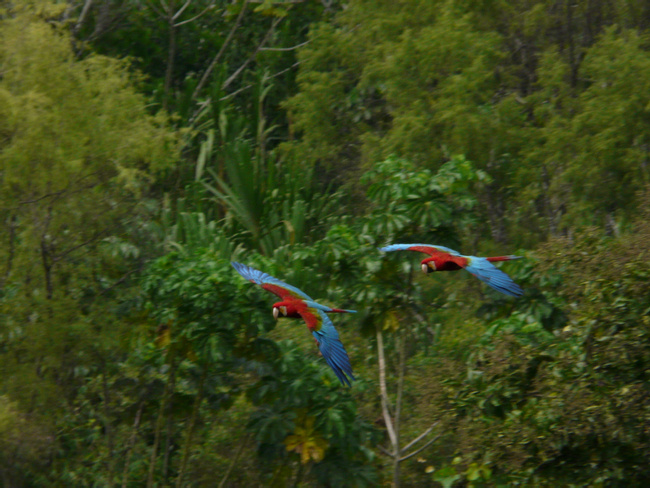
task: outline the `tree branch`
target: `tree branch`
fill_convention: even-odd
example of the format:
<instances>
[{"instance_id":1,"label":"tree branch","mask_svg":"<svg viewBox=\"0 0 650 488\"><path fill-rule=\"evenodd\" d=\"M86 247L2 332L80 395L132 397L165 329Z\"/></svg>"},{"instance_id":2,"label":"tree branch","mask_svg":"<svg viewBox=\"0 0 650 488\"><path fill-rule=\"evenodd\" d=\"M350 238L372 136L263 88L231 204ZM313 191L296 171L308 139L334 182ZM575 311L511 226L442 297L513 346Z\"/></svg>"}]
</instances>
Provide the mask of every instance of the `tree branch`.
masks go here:
<instances>
[{"instance_id":1,"label":"tree branch","mask_svg":"<svg viewBox=\"0 0 650 488\"><path fill-rule=\"evenodd\" d=\"M399 447L400 433L400 426L402 403L403 394L404 376L406 367L405 364L405 341L406 341L403 330L400 334L399 357L398 388L397 393L395 414L394 415L394 426L397 443L395 451L396 457L399 457L402 451Z\"/></svg>"},{"instance_id":2,"label":"tree branch","mask_svg":"<svg viewBox=\"0 0 650 488\"><path fill-rule=\"evenodd\" d=\"M379 377L382 412L391 443L393 447L397 446L397 438L394 430L389 408L385 372L385 363L383 342L383 338L381 330L379 326L377 326L377 343L378 355Z\"/></svg>"},{"instance_id":3,"label":"tree branch","mask_svg":"<svg viewBox=\"0 0 650 488\"><path fill-rule=\"evenodd\" d=\"M290 51L298 49L310 43L310 39L300 44L290 47L285 48L269 47L263 47L258 50L260 51Z\"/></svg>"},{"instance_id":4,"label":"tree branch","mask_svg":"<svg viewBox=\"0 0 650 488\"><path fill-rule=\"evenodd\" d=\"M126 458L124 466L122 488L126 488L127 486L129 469L133 450L139 426L142 413L144 406L144 401L141 401L138 408L133 425L129 441L128 440L127 450L125 454L125 458Z\"/></svg>"},{"instance_id":5,"label":"tree branch","mask_svg":"<svg viewBox=\"0 0 650 488\"><path fill-rule=\"evenodd\" d=\"M177 19L192 2L192 0L186 0L186 1L182 7L172 16L171 20L174 21ZM213 3L214 2L211 2L211 6Z\"/></svg>"},{"instance_id":6,"label":"tree branch","mask_svg":"<svg viewBox=\"0 0 650 488\"><path fill-rule=\"evenodd\" d=\"M86 0L82 9L82 11L80 15L75 24L74 31L75 33L79 31L86 17L89 10L92 5L93 0Z\"/></svg>"},{"instance_id":7,"label":"tree branch","mask_svg":"<svg viewBox=\"0 0 650 488\"><path fill-rule=\"evenodd\" d=\"M258 46L255 50L243 64L223 83L222 88L223 89L227 88L239 75L248 65L252 61L263 46L268 40L277 25L281 22L283 18L279 16L279 18L274 19L271 26Z\"/></svg>"},{"instance_id":8,"label":"tree branch","mask_svg":"<svg viewBox=\"0 0 650 488\"><path fill-rule=\"evenodd\" d=\"M217 54L208 67L196 87L192 96L192 98L196 98L204 86L208 78L215 66L222 56L233 37L236 30L240 24L247 6L249 0L244 0L244 2L236 20L233 26Z\"/></svg>"},{"instance_id":9,"label":"tree branch","mask_svg":"<svg viewBox=\"0 0 650 488\"><path fill-rule=\"evenodd\" d=\"M73 246L65 251L61 253L51 257L51 265L59 261L68 255L76 250L89 244L95 241L104 235L108 233L108 230L104 230L97 233L88 239L79 244Z\"/></svg>"},{"instance_id":10,"label":"tree branch","mask_svg":"<svg viewBox=\"0 0 650 488\"><path fill-rule=\"evenodd\" d=\"M207 12L214 7L214 2L212 2L202 11L198 14L191 18L180 22L175 24L174 23L174 27L178 27L185 24L189 23L199 18L205 14ZM177 18L177 15L173 15L175 16L171 19L174 20Z\"/></svg>"},{"instance_id":11,"label":"tree branch","mask_svg":"<svg viewBox=\"0 0 650 488\"><path fill-rule=\"evenodd\" d=\"M413 452L400 458L399 461L401 462L410 458L420 453L434 442L441 436L439 435L435 437L434 437L420 448Z\"/></svg>"},{"instance_id":12,"label":"tree branch","mask_svg":"<svg viewBox=\"0 0 650 488\"><path fill-rule=\"evenodd\" d=\"M146 2L153 11L160 17L164 19L167 19L168 16L165 13L165 11L161 11L152 3L154 2Z\"/></svg>"},{"instance_id":13,"label":"tree branch","mask_svg":"<svg viewBox=\"0 0 650 488\"><path fill-rule=\"evenodd\" d=\"M389 451L380 445L377 445L377 447L380 451L383 454L391 458L394 458L394 455Z\"/></svg>"},{"instance_id":14,"label":"tree branch","mask_svg":"<svg viewBox=\"0 0 650 488\"><path fill-rule=\"evenodd\" d=\"M253 83L248 85L238 89L231 93L220 98L219 101L223 101L228 99L247 89L254 87ZM285 69L266 78L268 80L278 77L296 67L301 63L297 62Z\"/></svg>"},{"instance_id":15,"label":"tree branch","mask_svg":"<svg viewBox=\"0 0 650 488\"><path fill-rule=\"evenodd\" d=\"M228 478L231 473L233 468L238 460L248 440L248 433L242 441L237 451L221 481L218 486L218 488L223 488Z\"/></svg>"},{"instance_id":16,"label":"tree branch","mask_svg":"<svg viewBox=\"0 0 650 488\"><path fill-rule=\"evenodd\" d=\"M439 422L434 422L426 431L413 440L402 449L405 451L407 450L429 434L438 423Z\"/></svg>"}]
</instances>

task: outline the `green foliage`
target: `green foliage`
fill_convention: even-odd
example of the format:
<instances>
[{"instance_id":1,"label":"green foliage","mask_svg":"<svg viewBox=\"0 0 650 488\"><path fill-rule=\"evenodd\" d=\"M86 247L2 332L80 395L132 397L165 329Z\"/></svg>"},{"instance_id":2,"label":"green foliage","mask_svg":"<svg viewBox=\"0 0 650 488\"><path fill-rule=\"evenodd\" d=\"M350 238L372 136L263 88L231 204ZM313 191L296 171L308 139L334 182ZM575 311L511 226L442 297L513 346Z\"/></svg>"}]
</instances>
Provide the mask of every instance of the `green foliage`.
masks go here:
<instances>
[{"instance_id":1,"label":"green foliage","mask_svg":"<svg viewBox=\"0 0 650 488\"><path fill-rule=\"evenodd\" d=\"M53 441L53 436L47 431L47 427L31 419L20 410L16 402L12 402L5 396L0 396L0 436L3 440L0 450L0 466L2 466L2 476L3 484L7 486L16 485L27 483L33 473L32 469L36 466L46 466L47 458L51 453Z\"/></svg>"},{"instance_id":2,"label":"green foliage","mask_svg":"<svg viewBox=\"0 0 650 488\"><path fill-rule=\"evenodd\" d=\"M390 446L379 397L377 332L381 332L389 401L399 397L402 447L433 425L431 445L400 463L402 486L646 486L648 458L649 284L648 169L648 7L641 2L593 1L566 5L551 1L431 1L263 2L182 2L93 1L67 5L41 1L2 3L0 18L0 484L10 486L376 486L389 482L381 449ZM319 302L359 312L332 316L358 377L351 389L342 389L300 320L271 320L271 295L241 278L228 262L242 261L305 290ZM499 264L526 292L517 300L501 295L465 272L424 275L416 267L421 255L378 252L383 244L408 241L441 244L476 255L519 254L526 259ZM161 104L172 116L154 113Z\"/></svg>"},{"instance_id":3,"label":"green foliage","mask_svg":"<svg viewBox=\"0 0 650 488\"><path fill-rule=\"evenodd\" d=\"M498 479L514 481L527 472L522 482L545 486L581 480L577 487L597 484L642 486L647 481L645 472L635 467L645 465L646 439L642 427L648 416L647 407L639 396L650 359L646 335L648 309L647 260L638 260L647 253L647 226L644 222L635 234L617 243L608 243L593 233L579 236L572 243L556 242L543 253L548 269L562 269L565 276L575 276L560 285L559 293L570 301L568 323L554 334L548 333L530 313L520 313L492 322L468 360L468 374L459 385L453 404L461 426L458 449L463 455L464 463L481 460L488 454ZM588 261L598 262L597 266L585 264L585 256Z\"/></svg>"},{"instance_id":4,"label":"green foliage","mask_svg":"<svg viewBox=\"0 0 650 488\"><path fill-rule=\"evenodd\" d=\"M397 238L409 240L407 236L420 233L432 234L441 233L453 229L461 229L467 222L471 222L470 211L477 202L469 190L471 182L488 180L486 173L480 170L476 171L470 162L460 155L443 164L435 174L425 169L417 169L407 161L394 158L390 158L378 164L363 175L361 182L368 185L368 198L373 204L372 212L363 229L364 233L376 235L387 242L391 242ZM433 238L428 235L419 238L424 240Z\"/></svg>"},{"instance_id":5,"label":"green foliage","mask_svg":"<svg viewBox=\"0 0 650 488\"><path fill-rule=\"evenodd\" d=\"M197 179L203 182L207 190L224 210L228 234L241 234L241 242L268 255L285 243L302 242L316 237L314 228L331 213L334 213L332 202L336 196L327 191L321 194L313 179L313 169L288 161L277 161L275 152L265 154L262 149L255 151L255 143L247 136L247 132L240 120L231 121L226 113L221 113L220 120L221 147L216 145L214 132L209 131L206 140L202 144L197 167ZM263 133L258 136L258 140L266 140L267 134Z\"/></svg>"}]
</instances>

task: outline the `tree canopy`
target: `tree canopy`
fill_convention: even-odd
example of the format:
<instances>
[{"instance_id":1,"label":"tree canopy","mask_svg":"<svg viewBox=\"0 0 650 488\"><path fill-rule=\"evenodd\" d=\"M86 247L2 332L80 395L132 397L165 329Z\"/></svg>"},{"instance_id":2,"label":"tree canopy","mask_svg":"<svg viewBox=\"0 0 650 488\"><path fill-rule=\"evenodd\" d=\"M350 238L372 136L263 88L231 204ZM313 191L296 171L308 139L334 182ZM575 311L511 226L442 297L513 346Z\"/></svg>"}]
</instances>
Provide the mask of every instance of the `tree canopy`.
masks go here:
<instances>
[{"instance_id":1,"label":"tree canopy","mask_svg":"<svg viewBox=\"0 0 650 488\"><path fill-rule=\"evenodd\" d=\"M106 0L65 1L0 2L0 439L0 484L9 487L86 486L269 487L374 486L494 487L499 486L647 487L649 404L650 230L648 5L633 1L436 1ZM340 385L300 319L272 317L275 296L243 279L229 263L243 262L295 286L327 306L356 310L357 314L331 314L357 378L349 389ZM465 271L423 274L415 253L382 253L383 245L413 242L445 246L471 256L520 255L523 259L496 264L525 290L522 297L507 297Z\"/></svg>"}]
</instances>

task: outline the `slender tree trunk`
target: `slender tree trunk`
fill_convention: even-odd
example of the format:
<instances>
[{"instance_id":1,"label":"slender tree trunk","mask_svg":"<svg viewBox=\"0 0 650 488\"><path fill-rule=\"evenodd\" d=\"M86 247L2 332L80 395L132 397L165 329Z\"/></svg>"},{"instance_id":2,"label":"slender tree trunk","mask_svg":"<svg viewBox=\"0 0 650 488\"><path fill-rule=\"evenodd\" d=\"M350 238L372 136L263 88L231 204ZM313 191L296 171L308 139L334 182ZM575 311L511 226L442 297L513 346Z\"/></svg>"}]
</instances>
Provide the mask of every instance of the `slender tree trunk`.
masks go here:
<instances>
[{"instance_id":1,"label":"slender tree trunk","mask_svg":"<svg viewBox=\"0 0 650 488\"><path fill-rule=\"evenodd\" d=\"M203 399L205 381L207 374L207 367L204 367L201 376L192 412L184 446L182 460L177 479L176 486L177 488L181 488L187 465L193 441L193 438L201 404Z\"/></svg>"},{"instance_id":2,"label":"slender tree trunk","mask_svg":"<svg viewBox=\"0 0 650 488\"><path fill-rule=\"evenodd\" d=\"M164 89L163 108L167 111L169 104L169 99L172 82L177 45L176 40L176 29L171 12L168 12L169 36L168 55L165 78Z\"/></svg>"},{"instance_id":3,"label":"slender tree trunk","mask_svg":"<svg viewBox=\"0 0 650 488\"><path fill-rule=\"evenodd\" d=\"M166 424L166 428L165 443L163 459L162 476L163 485L167 486L169 467L169 463L171 451L171 442L173 438L173 425L172 418L170 414L172 403L171 399L167 407Z\"/></svg>"},{"instance_id":4,"label":"slender tree trunk","mask_svg":"<svg viewBox=\"0 0 650 488\"><path fill-rule=\"evenodd\" d=\"M113 429L110 420L110 391L108 384L106 365L103 361L102 381L104 398L103 405L104 427L108 453L107 469L108 473L107 478L107 484L108 488L112 488L114 484L114 465L115 465Z\"/></svg>"},{"instance_id":5,"label":"slender tree trunk","mask_svg":"<svg viewBox=\"0 0 650 488\"><path fill-rule=\"evenodd\" d=\"M212 71L220 60L233 37L243 18L249 0L244 0L243 4L237 18L219 51L204 73L196 87L192 96L193 98L197 97L207 82Z\"/></svg>"},{"instance_id":6,"label":"slender tree trunk","mask_svg":"<svg viewBox=\"0 0 650 488\"><path fill-rule=\"evenodd\" d=\"M51 300L53 296L52 269L52 263L50 255L48 249L45 236L43 236L41 240L41 254L44 276L46 288L46 299Z\"/></svg>"},{"instance_id":7,"label":"slender tree trunk","mask_svg":"<svg viewBox=\"0 0 650 488\"><path fill-rule=\"evenodd\" d=\"M400 332L399 345L399 364L397 392L395 410L394 414L391 414L386 383L386 366L383 341L383 335L380 327L377 327L377 339L379 378L382 411L391 446L391 450L379 446L380 452L390 458L393 469L393 488L399 488L401 481L401 462L418 454L437 440L439 436L432 438L419 448L414 450L407 454L406 452L428 436L432 431L437 422L432 425L425 431L403 447L400 446L400 425L403 396L404 379L406 368L406 332Z\"/></svg>"},{"instance_id":8,"label":"slender tree trunk","mask_svg":"<svg viewBox=\"0 0 650 488\"><path fill-rule=\"evenodd\" d=\"M381 328L377 326L377 344L378 354L379 372L380 394L381 398L382 412L391 444L392 450L390 456L393 462L393 484L394 488L399 488L400 470L399 468L400 456L398 424L397 418L394 423L391 413L386 383L386 366L384 353L383 336ZM395 415L397 415L397 409Z\"/></svg>"},{"instance_id":9,"label":"slender tree trunk","mask_svg":"<svg viewBox=\"0 0 650 488\"><path fill-rule=\"evenodd\" d=\"M155 429L154 442L151 453L147 484L147 488L153 488L154 484L154 478L157 454L158 449L160 442L161 432L165 421L165 417L168 412L168 406L171 402L171 398L175 385L176 372L177 366L176 362L172 357L170 370L158 416Z\"/></svg>"},{"instance_id":10,"label":"slender tree trunk","mask_svg":"<svg viewBox=\"0 0 650 488\"><path fill-rule=\"evenodd\" d=\"M231 462L227 470L217 488L223 488L226 482L236 463L241 455L248 440L249 436L245 435L241 442L237 452ZM270 483L270 486L273 486L273 483Z\"/></svg>"},{"instance_id":11,"label":"slender tree trunk","mask_svg":"<svg viewBox=\"0 0 650 488\"><path fill-rule=\"evenodd\" d=\"M3 276L2 280L0 283L0 290L4 287L11 273L13 265L13 261L15 253L16 229L16 216L12 215L7 219L8 227L8 251L5 270Z\"/></svg>"},{"instance_id":12,"label":"slender tree trunk","mask_svg":"<svg viewBox=\"0 0 650 488\"><path fill-rule=\"evenodd\" d=\"M142 412L144 407L144 403L145 402L141 401L137 411L128 445L126 455L125 463L123 473L122 488L127 488L128 479L128 475L132 454L140 423Z\"/></svg>"},{"instance_id":13,"label":"slender tree trunk","mask_svg":"<svg viewBox=\"0 0 650 488\"><path fill-rule=\"evenodd\" d=\"M303 470L303 466L302 462L299 462L298 467L298 471L297 469L295 480L293 484L293 488L298 488L300 482L302 478Z\"/></svg>"},{"instance_id":14,"label":"slender tree trunk","mask_svg":"<svg viewBox=\"0 0 650 488\"><path fill-rule=\"evenodd\" d=\"M403 392L405 369L405 341L404 332L400 332L399 359L399 371L396 404L394 419L394 427L396 442L394 449L394 469L393 484L394 488L398 488L400 485L400 464L402 460L402 451L400 447L401 410L402 406Z\"/></svg>"}]
</instances>

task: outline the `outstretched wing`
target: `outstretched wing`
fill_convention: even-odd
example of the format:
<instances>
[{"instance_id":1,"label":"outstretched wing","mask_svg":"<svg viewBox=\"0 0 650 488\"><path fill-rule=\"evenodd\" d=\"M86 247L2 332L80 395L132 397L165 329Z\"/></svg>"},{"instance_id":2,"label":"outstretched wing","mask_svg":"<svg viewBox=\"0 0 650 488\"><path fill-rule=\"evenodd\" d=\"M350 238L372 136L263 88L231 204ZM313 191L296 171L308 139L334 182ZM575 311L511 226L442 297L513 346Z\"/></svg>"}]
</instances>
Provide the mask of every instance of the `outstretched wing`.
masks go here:
<instances>
[{"instance_id":1,"label":"outstretched wing","mask_svg":"<svg viewBox=\"0 0 650 488\"><path fill-rule=\"evenodd\" d=\"M497 268L485 258L480 257L468 256L468 263L465 267L466 270L498 291L507 295L518 297L523 295L523 291L508 275Z\"/></svg>"},{"instance_id":2,"label":"outstretched wing","mask_svg":"<svg viewBox=\"0 0 650 488\"><path fill-rule=\"evenodd\" d=\"M328 313L357 313L356 310L332 308L328 306L315 302L315 301L308 300L304 302L309 306Z\"/></svg>"},{"instance_id":3,"label":"outstretched wing","mask_svg":"<svg viewBox=\"0 0 650 488\"><path fill-rule=\"evenodd\" d=\"M433 245L425 244L392 244L379 249L380 251L387 252L405 250L415 251L424 253L432 256L436 253L441 252L448 253L455 256L461 256L458 252L449 248L442 246Z\"/></svg>"},{"instance_id":4,"label":"outstretched wing","mask_svg":"<svg viewBox=\"0 0 650 488\"><path fill-rule=\"evenodd\" d=\"M295 298L313 300L309 296L297 288L285 283L278 279L273 277L268 274L248 266L235 262L231 262L232 266L246 279L256 284L260 285L265 289L284 299L289 298Z\"/></svg>"},{"instance_id":5,"label":"outstretched wing","mask_svg":"<svg viewBox=\"0 0 650 488\"><path fill-rule=\"evenodd\" d=\"M321 354L343 385L351 386L350 380L355 380L348 355L344 347L339 338L338 332L329 318L324 311L311 307L306 307L298 311L307 324L318 344Z\"/></svg>"}]
</instances>

